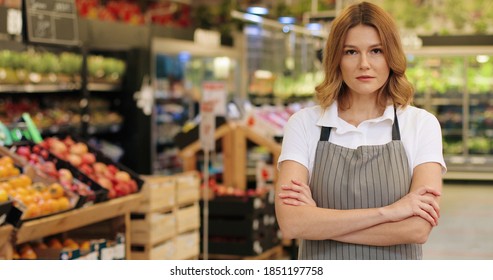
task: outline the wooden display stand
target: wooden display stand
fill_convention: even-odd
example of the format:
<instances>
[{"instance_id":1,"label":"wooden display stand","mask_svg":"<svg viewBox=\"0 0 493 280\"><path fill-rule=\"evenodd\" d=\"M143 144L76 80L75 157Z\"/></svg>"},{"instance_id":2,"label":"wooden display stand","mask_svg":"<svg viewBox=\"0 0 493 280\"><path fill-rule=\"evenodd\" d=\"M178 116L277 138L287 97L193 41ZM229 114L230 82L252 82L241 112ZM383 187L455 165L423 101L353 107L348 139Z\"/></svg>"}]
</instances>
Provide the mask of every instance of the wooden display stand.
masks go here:
<instances>
[{"instance_id":1,"label":"wooden display stand","mask_svg":"<svg viewBox=\"0 0 493 280\"><path fill-rule=\"evenodd\" d=\"M264 136L260 133L249 127L243 124L234 122L228 122L216 129L214 136L215 140L220 140L223 156L224 165L223 174L223 182L224 186L242 190L246 190L247 186L247 156L248 140L259 146L265 147L272 155L274 164L276 164L281 152L281 145L270 138ZM259 236L249 236L245 242L231 242L231 244L209 241L209 253L211 253L211 259L266 259L279 258L282 253L282 246L273 244L277 235L270 234ZM197 153L202 151L199 139L183 149L179 154L180 157L184 163L184 170L191 171L197 169ZM215 219L213 213L209 212L209 222L215 229L220 231L217 223L221 223L225 228L239 226L239 224L229 220ZM252 226L250 219L252 213L244 213L242 217L235 216L233 219L239 219L247 225ZM249 242L255 242L254 238L258 238L259 248L258 253L253 252ZM272 217L275 221L275 213L273 203L272 204L272 212L267 215L260 215L260 217ZM220 237L229 238L226 232L221 233L215 232L215 237ZM216 254L212 253L211 245L215 248L216 252L229 252L226 254ZM277 169L274 167L274 180L277 180ZM274 233L274 223L269 228ZM274 241L266 242L270 237ZM211 227L208 232L211 234ZM213 199L208 203L213 203ZM228 247L228 251L223 247Z\"/></svg>"},{"instance_id":2,"label":"wooden display stand","mask_svg":"<svg viewBox=\"0 0 493 280\"><path fill-rule=\"evenodd\" d=\"M224 165L223 182L225 186L230 186L237 189L246 190L247 152L247 140L251 141L257 145L266 147L272 153L274 165L276 164L281 152L281 145L272 139L263 136L255 131L251 128L242 124L238 124L233 122L229 122L217 128L214 135L216 140L221 139L222 143ZM196 154L202 150L199 139L182 150L179 155L183 162L183 167L185 171L189 171L196 170L197 159ZM274 167L275 177L277 179L277 169Z\"/></svg>"},{"instance_id":3,"label":"wooden display stand","mask_svg":"<svg viewBox=\"0 0 493 280\"><path fill-rule=\"evenodd\" d=\"M141 193L136 193L96 204L86 207L72 210L67 212L25 222L22 225L17 231L16 237L16 244L21 244L29 241L33 241L51 235L67 232L110 219L119 218L123 220L125 227L125 255L130 256L130 214L133 209L136 208L142 198ZM0 258L12 259L11 246L9 242L12 233L13 227L9 225L0 227ZM2 252L8 253L2 256Z\"/></svg>"},{"instance_id":4,"label":"wooden display stand","mask_svg":"<svg viewBox=\"0 0 493 280\"><path fill-rule=\"evenodd\" d=\"M11 240L14 228L10 225L3 225L5 226L0 226L0 260L8 260L12 259L13 252L12 243L11 245L12 240Z\"/></svg>"},{"instance_id":5,"label":"wooden display stand","mask_svg":"<svg viewBox=\"0 0 493 280\"><path fill-rule=\"evenodd\" d=\"M200 180L198 172L192 171L168 176L144 176L145 183L142 190L144 198L139 206L133 212L131 222L132 226L131 235L132 250L130 258L134 260L176 260L197 259L199 255L199 248L200 238L199 234L200 222L200 210L199 206L200 192Z\"/></svg>"}]
</instances>

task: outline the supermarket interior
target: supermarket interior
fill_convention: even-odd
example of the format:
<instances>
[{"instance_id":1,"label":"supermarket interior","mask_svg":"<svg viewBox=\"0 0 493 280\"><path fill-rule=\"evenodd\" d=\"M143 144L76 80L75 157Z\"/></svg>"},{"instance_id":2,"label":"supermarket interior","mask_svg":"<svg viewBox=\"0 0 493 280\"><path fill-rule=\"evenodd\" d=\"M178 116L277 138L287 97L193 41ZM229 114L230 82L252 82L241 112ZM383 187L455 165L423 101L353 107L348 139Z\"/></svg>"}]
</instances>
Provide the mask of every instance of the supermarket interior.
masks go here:
<instances>
[{"instance_id":1,"label":"supermarket interior","mask_svg":"<svg viewBox=\"0 0 493 280\"><path fill-rule=\"evenodd\" d=\"M283 238L276 217L274 198L284 126L295 112L316 104L315 88L324 79L322 51L333 20L345 7L359 1L341 0L0 0L0 260L124 259L129 260L200 260L204 259L251 260L297 260L299 240ZM440 203L441 218L423 246L423 259L462 260L493 259L493 84L493 2L481 0L402 0L368 0L383 8L396 20L407 59L406 76L415 88L413 106L425 109L437 118L441 127L444 160L447 166Z\"/></svg>"}]
</instances>

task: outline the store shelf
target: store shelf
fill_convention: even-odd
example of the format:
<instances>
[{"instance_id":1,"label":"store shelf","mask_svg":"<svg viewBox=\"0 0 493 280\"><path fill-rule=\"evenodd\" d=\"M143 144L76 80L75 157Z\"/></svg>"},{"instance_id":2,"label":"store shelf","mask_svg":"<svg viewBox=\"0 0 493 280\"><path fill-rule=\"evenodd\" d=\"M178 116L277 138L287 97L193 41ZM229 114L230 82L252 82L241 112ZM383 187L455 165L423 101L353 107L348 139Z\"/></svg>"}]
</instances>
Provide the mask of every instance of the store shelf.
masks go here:
<instances>
[{"instance_id":1,"label":"store shelf","mask_svg":"<svg viewBox=\"0 0 493 280\"><path fill-rule=\"evenodd\" d=\"M0 93L40 93L49 92L74 91L80 89L80 85L73 83L60 83L58 84L52 84L38 85L34 84L24 85L0 85Z\"/></svg>"},{"instance_id":2,"label":"store shelf","mask_svg":"<svg viewBox=\"0 0 493 280\"><path fill-rule=\"evenodd\" d=\"M126 256L130 255L130 212L138 206L142 198L141 193L136 193L119 198L96 204L88 207L77 209L64 213L30 221L23 223L17 234L17 244L19 244L52 235L66 232L103 221L114 218L120 217L124 217L126 230L125 232L126 252Z\"/></svg>"},{"instance_id":3,"label":"store shelf","mask_svg":"<svg viewBox=\"0 0 493 280\"><path fill-rule=\"evenodd\" d=\"M138 193L96 204L88 207L77 209L64 213L30 221L23 223L17 234L17 242L18 244L55 234L66 232L78 228L92 224L112 218L127 215L137 206L141 199L141 194Z\"/></svg>"}]
</instances>

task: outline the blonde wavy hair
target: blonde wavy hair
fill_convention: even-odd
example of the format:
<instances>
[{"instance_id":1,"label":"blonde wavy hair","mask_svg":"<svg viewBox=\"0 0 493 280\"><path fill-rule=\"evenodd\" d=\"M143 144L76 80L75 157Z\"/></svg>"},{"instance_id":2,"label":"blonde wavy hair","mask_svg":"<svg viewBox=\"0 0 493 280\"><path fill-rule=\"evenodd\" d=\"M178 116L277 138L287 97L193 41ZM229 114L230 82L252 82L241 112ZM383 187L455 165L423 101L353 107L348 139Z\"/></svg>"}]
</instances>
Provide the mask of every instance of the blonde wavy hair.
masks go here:
<instances>
[{"instance_id":1,"label":"blonde wavy hair","mask_svg":"<svg viewBox=\"0 0 493 280\"><path fill-rule=\"evenodd\" d=\"M349 30L354 27L361 24L375 28L379 35L382 45L383 54L390 69L389 77L378 93L377 99L380 106L384 107L391 104L404 107L411 104L413 99L414 89L411 83L407 79L405 75L407 63L406 58L399 35L398 29L392 17L385 11L377 5L366 2L362 2L348 7L333 21L328 39L323 51L323 66L325 73L325 77L321 84L316 87L316 97L320 105L325 109L337 100L340 108L344 110L350 108L350 104L347 85L343 81L340 64L343 55L345 39Z\"/></svg>"}]
</instances>

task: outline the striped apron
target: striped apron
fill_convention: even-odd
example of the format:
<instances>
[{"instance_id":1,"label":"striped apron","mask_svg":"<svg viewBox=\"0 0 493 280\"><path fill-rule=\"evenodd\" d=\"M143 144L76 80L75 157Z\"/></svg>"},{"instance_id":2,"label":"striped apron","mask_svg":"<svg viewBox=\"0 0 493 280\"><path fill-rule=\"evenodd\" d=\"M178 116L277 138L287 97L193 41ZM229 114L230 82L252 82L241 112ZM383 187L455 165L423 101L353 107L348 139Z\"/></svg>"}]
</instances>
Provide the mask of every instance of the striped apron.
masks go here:
<instances>
[{"instance_id":1,"label":"striped apron","mask_svg":"<svg viewBox=\"0 0 493 280\"><path fill-rule=\"evenodd\" d=\"M405 150L400 138L400 132L396 113L394 112L394 123L392 129L392 141L384 145L361 146L355 149L346 148L329 142L331 127L322 127L320 139L317 146L313 172L310 185L313 197L318 207L344 210L348 209L377 208L391 204L403 197L409 192L411 180L408 162ZM301 240L299 251L299 259L361 259L365 260L398 259L422 259L422 249L420 244L404 244L392 246L374 246L346 243L330 240Z\"/></svg>"}]
</instances>

